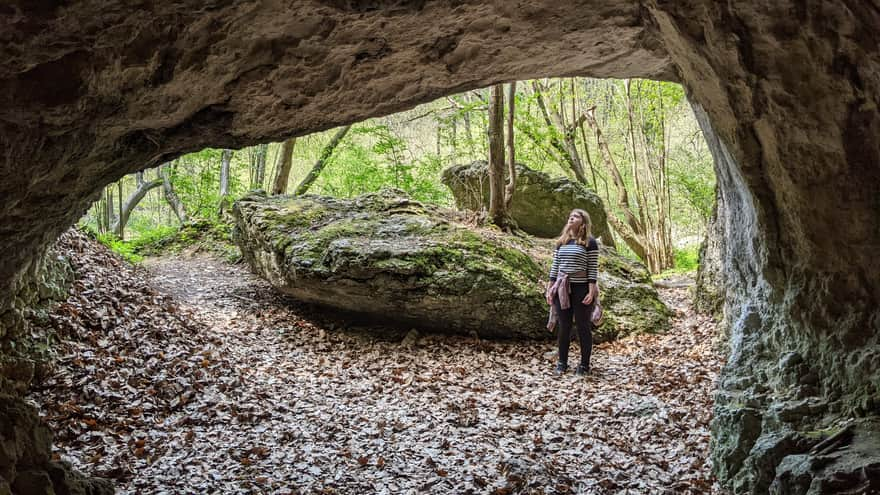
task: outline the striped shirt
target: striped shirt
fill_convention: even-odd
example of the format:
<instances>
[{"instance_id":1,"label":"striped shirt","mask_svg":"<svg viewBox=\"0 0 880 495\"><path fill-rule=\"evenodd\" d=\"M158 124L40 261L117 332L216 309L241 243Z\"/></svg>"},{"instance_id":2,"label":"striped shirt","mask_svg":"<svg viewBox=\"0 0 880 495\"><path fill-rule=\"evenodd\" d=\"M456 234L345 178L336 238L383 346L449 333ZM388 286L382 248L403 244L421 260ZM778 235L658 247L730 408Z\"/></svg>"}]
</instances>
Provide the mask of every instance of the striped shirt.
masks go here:
<instances>
[{"instance_id":1,"label":"striped shirt","mask_svg":"<svg viewBox=\"0 0 880 495\"><path fill-rule=\"evenodd\" d=\"M590 237L586 247L577 244L575 240L571 240L566 244L558 247L554 253L553 261L550 273L550 280L555 281L559 273L572 273L583 271L587 273L587 277L570 277L570 283L596 283L598 274L598 258L599 254L598 245L594 237Z\"/></svg>"}]
</instances>

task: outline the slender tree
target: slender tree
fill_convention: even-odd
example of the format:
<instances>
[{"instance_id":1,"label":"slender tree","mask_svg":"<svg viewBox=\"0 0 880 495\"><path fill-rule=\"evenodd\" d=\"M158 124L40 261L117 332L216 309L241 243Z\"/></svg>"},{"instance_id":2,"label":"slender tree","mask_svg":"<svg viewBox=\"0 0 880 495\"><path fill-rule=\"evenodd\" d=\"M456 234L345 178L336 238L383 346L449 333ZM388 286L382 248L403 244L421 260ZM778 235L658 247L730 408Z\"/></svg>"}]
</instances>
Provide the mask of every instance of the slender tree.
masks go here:
<instances>
[{"instance_id":1,"label":"slender tree","mask_svg":"<svg viewBox=\"0 0 880 495\"><path fill-rule=\"evenodd\" d=\"M536 79L533 83L534 93L541 113L548 127L556 131L550 134L550 143L569 166L577 181L582 184L588 185L583 166L575 142L575 132L579 124L585 117L581 116L571 125L566 125L564 115L558 110L547 105L543 96L548 89ZM558 135L562 135L562 140L559 139Z\"/></svg>"},{"instance_id":2,"label":"slender tree","mask_svg":"<svg viewBox=\"0 0 880 495\"><path fill-rule=\"evenodd\" d=\"M120 210L119 216L113 226L112 229L120 239L124 239L124 231L131 214L134 209L144 198L149 191L162 185L163 181L159 178L148 182L144 179L144 172L140 171L135 174L136 182L136 188L128 197Z\"/></svg>"},{"instance_id":3,"label":"slender tree","mask_svg":"<svg viewBox=\"0 0 880 495\"><path fill-rule=\"evenodd\" d=\"M113 226L112 231L116 234L119 239L123 239L122 235L123 233L121 228L117 229L116 227L121 225L121 218L123 211L123 188L124 176L117 181L117 198L118 203L117 216Z\"/></svg>"},{"instance_id":4,"label":"slender tree","mask_svg":"<svg viewBox=\"0 0 880 495\"><path fill-rule=\"evenodd\" d=\"M334 151L348 132L352 125L348 125L340 128L327 145L323 149L317 160L308 174L297 187L294 194L299 195L305 194L326 166Z\"/></svg>"},{"instance_id":5,"label":"slender tree","mask_svg":"<svg viewBox=\"0 0 880 495\"><path fill-rule=\"evenodd\" d=\"M296 137L291 137L284 141L278 154L276 165L276 171L271 192L272 195L286 194L289 180L289 176L292 165L292 157L296 141Z\"/></svg>"},{"instance_id":6,"label":"slender tree","mask_svg":"<svg viewBox=\"0 0 880 495\"><path fill-rule=\"evenodd\" d=\"M517 174L515 164L515 148L514 131L515 111L516 81L509 83L508 92L508 107L506 135L507 155L508 177L507 185L505 189L504 200L504 207L506 212L510 211L516 186Z\"/></svg>"},{"instance_id":7,"label":"slender tree","mask_svg":"<svg viewBox=\"0 0 880 495\"><path fill-rule=\"evenodd\" d=\"M252 168L250 189L262 189L265 181L265 176L268 148L268 142L257 146L252 149Z\"/></svg>"},{"instance_id":8,"label":"slender tree","mask_svg":"<svg viewBox=\"0 0 880 495\"><path fill-rule=\"evenodd\" d=\"M595 117L595 106L584 112L587 122L596 135L601 157L613 179L614 184L618 194L617 199L617 206L623 212L626 222L621 221L613 214L608 214L608 220L629 247L641 259L647 261L644 234L644 227L636 213L634 213L630 204L627 188L619 169L613 159L611 152Z\"/></svg>"},{"instance_id":9,"label":"slender tree","mask_svg":"<svg viewBox=\"0 0 880 495\"><path fill-rule=\"evenodd\" d=\"M224 149L221 155L220 180L220 196L219 213L222 217L228 210L229 206L229 187L230 167L233 151L229 149Z\"/></svg>"},{"instance_id":10,"label":"slender tree","mask_svg":"<svg viewBox=\"0 0 880 495\"><path fill-rule=\"evenodd\" d=\"M162 181L164 198L177 218L180 224L184 224L188 221L188 217L185 206L175 191L173 186L172 177L176 170L177 160L168 164L160 166L159 171Z\"/></svg>"},{"instance_id":11,"label":"slender tree","mask_svg":"<svg viewBox=\"0 0 880 495\"><path fill-rule=\"evenodd\" d=\"M488 132L489 155L488 166L490 191L489 216L493 223L505 230L512 230L512 222L505 206L505 193L504 172L505 168L504 147L504 96L502 83L491 87L489 99Z\"/></svg>"},{"instance_id":12,"label":"slender tree","mask_svg":"<svg viewBox=\"0 0 880 495\"><path fill-rule=\"evenodd\" d=\"M104 190L103 220L103 227L101 230L101 232L105 233L109 231L111 223L111 212L113 208L113 193L111 188L112 187L108 185Z\"/></svg>"}]
</instances>

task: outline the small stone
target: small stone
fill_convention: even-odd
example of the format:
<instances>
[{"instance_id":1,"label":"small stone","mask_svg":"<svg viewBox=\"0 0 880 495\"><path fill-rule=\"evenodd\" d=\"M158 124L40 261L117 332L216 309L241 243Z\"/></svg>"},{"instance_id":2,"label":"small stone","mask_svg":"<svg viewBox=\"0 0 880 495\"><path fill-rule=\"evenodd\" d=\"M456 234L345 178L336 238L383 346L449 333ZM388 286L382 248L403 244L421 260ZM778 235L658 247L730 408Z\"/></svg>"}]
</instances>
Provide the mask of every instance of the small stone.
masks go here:
<instances>
[{"instance_id":1,"label":"small stone","mask_svg":"<svg viewBox=\"0 0 880 495\"><path fill-rule=\"evenodd\" d=\"M793 371L795 367L803 362L803 358L799 353L795 352L788 352L781 357L779 361L779 369L782 371Z\"/></svg>"},{"instance_id":2,"label":"small stone","mask_svg":"<svg viewBox=\"0 0 880 495\"><path fill-rule=\"evenodd\" d=\"M409 331L400 343L401 346L408 347L412 347L417 345L419 337L419 332L415 329L410 329Z\"/></svg>"}]
</instances>

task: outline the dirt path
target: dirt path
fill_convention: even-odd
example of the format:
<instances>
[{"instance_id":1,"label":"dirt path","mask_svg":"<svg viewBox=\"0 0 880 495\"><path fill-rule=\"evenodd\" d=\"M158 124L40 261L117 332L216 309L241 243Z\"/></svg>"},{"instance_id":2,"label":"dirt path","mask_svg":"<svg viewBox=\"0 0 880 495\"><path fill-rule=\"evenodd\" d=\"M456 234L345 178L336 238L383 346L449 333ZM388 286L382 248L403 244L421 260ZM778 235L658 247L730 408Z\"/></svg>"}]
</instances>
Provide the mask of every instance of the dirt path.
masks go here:
<instances>
[{"instance_id":1,"label":"dirt path","mask_svg":"<svg viewBox=\"0 0 880 495\"><path fill-rule=\"evenodd\" d=\"M176 374L183 383L176 394L160 394L169 376L145 391L132 384L127 401L142 401L136 426L109 404L88 410L97 427L70 426L84 416L58 413L83 370L70 364L85 352L96 352L93 344L79 344L59 365L69 379L55 380L37 400L46 402L44 412L60 433L60 452L84 471L118 478L122 493L662 493L709 493L713 488L707 465L711 392L721 358L711 349L715 331L710 321L690 313L683 289L664 290L664 296L679 312L672 332L663 336L646 336L597 347L594 354L595 374L585 379L551 374L555 357L552 343L489 342L466 337L424 336L399 342L400 335L350 330L351 323L317 318L276 295L266 283L250 275L245 268L206 258L168 258L148 261L148 273L132 272L176 302L170 310L198 323L163 345L162 333L139 336L141 348L169 346L140 364L151 371L182 366L176 359L194 363Z\"/></svg>"}]
</instances>

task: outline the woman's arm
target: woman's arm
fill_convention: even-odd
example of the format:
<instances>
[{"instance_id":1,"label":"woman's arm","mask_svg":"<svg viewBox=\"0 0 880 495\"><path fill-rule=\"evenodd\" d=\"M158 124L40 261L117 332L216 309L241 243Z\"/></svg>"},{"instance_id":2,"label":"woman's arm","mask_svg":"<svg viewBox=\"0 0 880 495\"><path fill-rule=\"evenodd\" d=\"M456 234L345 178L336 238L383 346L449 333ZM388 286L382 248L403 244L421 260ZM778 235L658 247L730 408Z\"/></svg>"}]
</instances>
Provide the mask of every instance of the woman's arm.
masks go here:
<instances>
[{"instance_id":1,"label":"woman's arm","mask_svg":"<svg viewBox=\"0 0 880 495\"><path fill-rule=\"evenodd\" d=\"M595 301L598 295L597 279L598 277L598 263L599 251L597 242L591 238L587 248L587 277L589 286L588 295L582 300L583 304L589 305Z\"/></svg>"},{"instance_id":2,"label":"woman's arm","mask_svg":"<svg viewBox=\"0 0 880 495\"><path fill-rule=\"evenodd\" d=\"M549 277L549 282L547 285L545 292L545 298L549 306L553 304L553 295L551 292L551 288L555 282L557 278L558 274L558 248L554 252L552 264Z\"/></svg>"},{"instance_id":3,"label":"woman's arm","mask_svg":"<svg viewBox=\"0 0 880 495\"><path fill-rule=\"evenodd\" d=\"M558 275L558 255L559 249L554 250L553 259L550 271L549 278L551 282L555 282Z\"/></svg>"}]
</instances>

